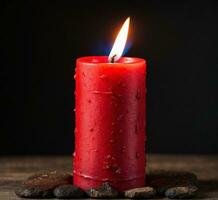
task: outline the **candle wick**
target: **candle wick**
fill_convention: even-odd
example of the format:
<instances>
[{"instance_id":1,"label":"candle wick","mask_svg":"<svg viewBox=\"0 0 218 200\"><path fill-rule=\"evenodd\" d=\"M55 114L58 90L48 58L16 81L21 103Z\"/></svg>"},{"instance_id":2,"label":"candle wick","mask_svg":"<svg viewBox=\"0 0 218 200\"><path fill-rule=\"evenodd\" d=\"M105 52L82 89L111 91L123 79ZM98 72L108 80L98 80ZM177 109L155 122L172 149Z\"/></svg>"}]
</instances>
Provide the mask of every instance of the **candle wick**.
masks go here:
<instances>
[{"instance_id":1,"label":"candle wick","mask_svg":"<svg viewBox=\"0 0 218 200\"><path fill-rule=\"evenodd\" d=\"M114 63L115 61L116 54L112 56L110 60L110 63Z\"/></svg>"}]
</instances>

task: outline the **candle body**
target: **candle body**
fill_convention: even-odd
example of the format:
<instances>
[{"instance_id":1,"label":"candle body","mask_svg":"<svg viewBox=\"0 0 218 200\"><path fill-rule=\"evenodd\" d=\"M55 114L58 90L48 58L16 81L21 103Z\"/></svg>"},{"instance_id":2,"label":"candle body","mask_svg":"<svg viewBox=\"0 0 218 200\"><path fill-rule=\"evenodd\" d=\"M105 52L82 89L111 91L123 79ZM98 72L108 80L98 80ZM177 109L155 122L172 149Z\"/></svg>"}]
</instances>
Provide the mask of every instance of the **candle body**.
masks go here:
<instances>
[{"instance_id":1,"label":"candle body","mask_svg":"<svg viewBox=\"0 0 218 200\"><path fill-rule=\"evenodd\" d=\"M77 60L76 73L75 80L76 78L76 117L75 140L74 167L73 173L74 175L74 184L85 190L92 188L96 188L104 182L109 182L115 188L121 191L137 187L142 187L145 183L145 100L146 87L145 85L146 69L146 65L144 59L132 58L121 58L118 63L107 63L107 57L99 56L101 57L85 57Z\"/></svg>"}]
</instances>

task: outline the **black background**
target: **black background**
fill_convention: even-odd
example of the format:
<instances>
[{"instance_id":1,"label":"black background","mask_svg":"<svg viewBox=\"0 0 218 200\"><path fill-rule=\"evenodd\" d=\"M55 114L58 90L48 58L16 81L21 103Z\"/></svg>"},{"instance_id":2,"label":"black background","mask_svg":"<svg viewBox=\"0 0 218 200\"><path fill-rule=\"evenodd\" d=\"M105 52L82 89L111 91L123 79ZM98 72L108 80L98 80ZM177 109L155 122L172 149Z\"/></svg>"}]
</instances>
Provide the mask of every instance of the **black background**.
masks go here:
<instances>
[{"instance_id":1,"label":"black background","mask_svg":"<svg viewBox=\"0 0 218 200\"><path fill-rule=\"evenodd\" d=\"M23 1L7 0L9 1L1 1L1 24L0 35L1 55L0 59L1 67L1 115L0 154L69 154L73 153L74 105L74 83L72 78L77 57L89 55L108 55L116 34L127 16L131 16L130 39L131 46L125 55L146 58L148 64L147 85L148 89L147 100L147 116L148 152L159 153L218 153L218 93L217 89L218 63L218 3L214 1L107 1L83 1L77 2L72 0L46 1L29 0Z\"/></svg>"}]
</instances>

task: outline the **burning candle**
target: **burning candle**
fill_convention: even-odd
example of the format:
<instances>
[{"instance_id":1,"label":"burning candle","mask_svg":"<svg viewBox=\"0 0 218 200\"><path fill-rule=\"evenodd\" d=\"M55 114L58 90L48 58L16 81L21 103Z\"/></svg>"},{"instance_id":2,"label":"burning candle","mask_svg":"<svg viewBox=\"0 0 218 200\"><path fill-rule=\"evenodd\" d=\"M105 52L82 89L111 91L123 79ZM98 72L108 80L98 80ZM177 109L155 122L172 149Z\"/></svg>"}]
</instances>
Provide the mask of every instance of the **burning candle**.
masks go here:
<instances>
[{"instance_id":1,"label":"burning candle","mask_svg":"<svg viewBox=\"0 0 218 200\"><path fill-rule=\"evenodd\" d=\"M146 70L145 60L139 58L125 57L121 57L125 44L128 32L129 22L129 17L123 25L119 33L109 56L96 56L84 57L77 59L75 79L76 81L76 117L75 140L74 167L73 173L74 175L74 184L79 187L85 190L92 188L96 188L104 182L108 182L115 188L121 191L137 187L142 187L145 183L145 98L146 88L145 84Z\"/></svg>"}]
</instances>

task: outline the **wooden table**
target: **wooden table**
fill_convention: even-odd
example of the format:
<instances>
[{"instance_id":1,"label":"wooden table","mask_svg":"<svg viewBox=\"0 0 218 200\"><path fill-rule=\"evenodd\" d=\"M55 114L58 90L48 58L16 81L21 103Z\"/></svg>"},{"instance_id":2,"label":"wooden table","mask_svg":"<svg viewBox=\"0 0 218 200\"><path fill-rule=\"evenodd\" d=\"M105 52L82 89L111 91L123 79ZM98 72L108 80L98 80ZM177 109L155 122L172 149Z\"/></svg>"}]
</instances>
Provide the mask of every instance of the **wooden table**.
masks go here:
<instances>
[{"instance_id":1,"label":"wooden table","mask_svg":"<svg viewBox=\"0 0 218 200\"><path fill-rule=\"evenodd\" d=\"M0 199L7 200L16 200L20 199L14 194L14 190L22 180L26 179L30 175L36 172L47 170L59 170L71 172L71 157L63 156L33 156L25 157L21 156L11 157L0 157ZM155 155L153 154L148 156L148 163L147 170L158 170L162 169L167 170L183 170L192 172L196 173L200 181L200 192L197 199L218 199L218 156L177 155ZM167 199L166 197L161 199Z\"/></svg>"}]
</instances>

